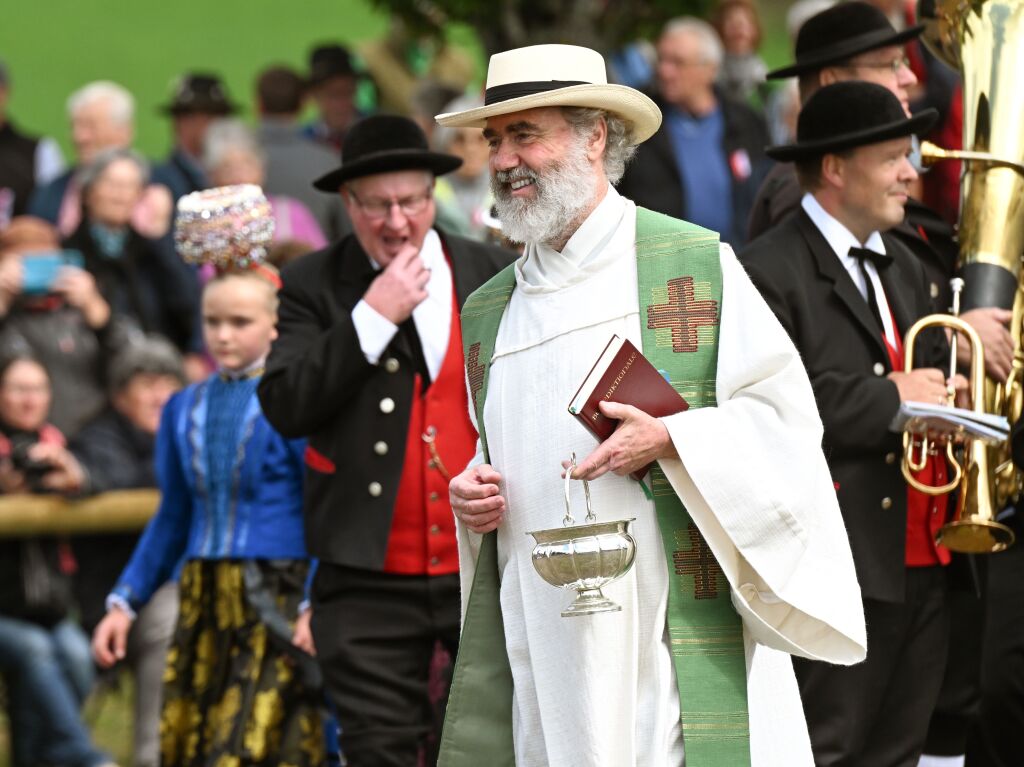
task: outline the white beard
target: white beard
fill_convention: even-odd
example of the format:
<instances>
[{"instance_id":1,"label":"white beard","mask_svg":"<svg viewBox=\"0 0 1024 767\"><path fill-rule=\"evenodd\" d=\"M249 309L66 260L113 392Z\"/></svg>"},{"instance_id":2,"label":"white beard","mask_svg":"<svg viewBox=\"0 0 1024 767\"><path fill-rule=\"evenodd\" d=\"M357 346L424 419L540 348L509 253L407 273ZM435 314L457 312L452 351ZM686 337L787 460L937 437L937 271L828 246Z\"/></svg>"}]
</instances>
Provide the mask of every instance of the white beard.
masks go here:
<instances>
[{"instance_id":1,"label":"white beard","mask_svg":"<svg viewBox=\"0 0 1024 767\"><path fill-rule=\"evenodd\" d=\"M490 179L497 214L502 226L502 233L510 240L517 243L550 244L563 240L566 233L574 230L591 205L594 192L593 170L586 155L585 145L581 142L573 145L563 160L539 173L521 166L510 171L499 171ZM511 197L510 182L521 178L533 178L536 189L535 197L531 199Z\"/></svg>"}]
</instances>

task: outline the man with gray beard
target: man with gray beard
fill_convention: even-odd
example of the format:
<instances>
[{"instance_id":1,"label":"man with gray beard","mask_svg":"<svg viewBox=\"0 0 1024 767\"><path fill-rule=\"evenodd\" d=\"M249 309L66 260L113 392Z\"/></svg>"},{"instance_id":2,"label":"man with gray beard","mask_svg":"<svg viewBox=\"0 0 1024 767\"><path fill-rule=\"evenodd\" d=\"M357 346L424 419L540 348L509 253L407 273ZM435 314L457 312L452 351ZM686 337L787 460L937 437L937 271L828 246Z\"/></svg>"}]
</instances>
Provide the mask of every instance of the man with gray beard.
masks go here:
<instances>
[{"instance_id":1,"label":"man with gray beard","mask_svg":"<svg viewBox=\"0 0 1024 767\"><path fill-rule=\"evenodd\" d=\"M468 298L461 315L471 412L480 435L475 458L448 486L459 539L464 624L439 763L448 766L680 767L712 766L790 767L813 764L806 727L788 653L840 664L858 663L865 656L865 629L851 553L820 444L822 429L805 369L787 335L716 233L638 207L613 189L635 147L656 131L662 116L651 100L631 88L607 84L601 55L576 46L542 45L496 54L489 63L485 106L436 118L443 126L483 128L489 142L493 189L505 235L525 245L523 255ZM626 519L637 553L628 573L590 597L591 609L563 612L572 598L544 582L534 569L532 532L559 527L568 506L582 507L583 489L574 480L583 480L599 522ZM601 445L565 408L607 344L617 336L630 340L688 402L689 410L658 419L605 393L599 416L620 422Z\"/></svg>"}]
</instances>

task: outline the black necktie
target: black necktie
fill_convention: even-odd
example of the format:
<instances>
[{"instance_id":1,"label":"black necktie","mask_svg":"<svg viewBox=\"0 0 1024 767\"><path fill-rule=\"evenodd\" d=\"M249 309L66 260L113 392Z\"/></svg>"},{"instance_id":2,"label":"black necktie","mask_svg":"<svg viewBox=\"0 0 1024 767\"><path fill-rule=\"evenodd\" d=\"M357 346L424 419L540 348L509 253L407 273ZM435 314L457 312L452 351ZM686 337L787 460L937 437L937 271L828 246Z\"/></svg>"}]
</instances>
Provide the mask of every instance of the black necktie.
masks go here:
<instances>
[{"instance_id":1,"label":"black necktie","mask_svg":"<svg viewBox=\"0 0 1024 767\"><path fill-rule=\"evenodd\" d=\"M431 383L431 378L419 336L413 319L411 316L399 325L399 335L404 336L409 346L415 371L420 374L422 381L421 393L425 393Z\"/></svg>"},{"instance_id":2,"label":"black necktie","mask_svg":"<svg viewBox=\"0 0 1024 767\"><path fill-rule=\"evenodd\" d=\"M885 328L873 283L866 269L866 261L870 261L875 264L876 269L881 270L888 266L891 262L891 257L876 252L869 249L857 247L851 247L848 254L856 259L862 276L866 285L867 302L884 336Z\"/></svg>"}]
</instances>

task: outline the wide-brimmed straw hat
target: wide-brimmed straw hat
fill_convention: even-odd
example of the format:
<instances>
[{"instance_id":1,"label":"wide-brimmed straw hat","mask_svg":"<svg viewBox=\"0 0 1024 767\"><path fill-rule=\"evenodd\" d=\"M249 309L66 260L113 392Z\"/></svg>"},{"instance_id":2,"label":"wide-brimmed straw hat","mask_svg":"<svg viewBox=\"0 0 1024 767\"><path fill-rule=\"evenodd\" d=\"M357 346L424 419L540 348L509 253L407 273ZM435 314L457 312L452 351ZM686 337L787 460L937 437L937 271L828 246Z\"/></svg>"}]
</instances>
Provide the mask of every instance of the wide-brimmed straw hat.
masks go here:
<instances>
[{"instance_id":1,"label":"wide-brimmed straw hat","mask_svg":"<svg viewBox=\"0 0 1024 767\"><path fill-rule=\"evenodd\" d=\"M635 89L622 85L608 84L605 63L601 54L588 48L569 45L547 44L514 49L491 56L488 68L484 106L460 112L440 114L435 118L440 125L448 127L485 127L487 118L540 107L584 107L604 109L629 122L631 142L637 145L653 135L661 124L661 111L651 99Z\"/></svg>"},{"instance_id":2,"label":"wide-brimmed straw hat","mask_svg":"<svg viewBox=\"0 0 1024 767\"><path fill-rule=\"evenodd\" d=\"M800 28L795 46L795 63L767 73L767 79L777 79L797 76L843 62L859 54L885 47L902 44L919 36L924 29L923 25L912 26L900 31L896 30L882 11L869 4L856 0L852 2L842 2L817 14L806 21Z\"/></svg>"},{"instance_id":3,"label":"wide-brimmed straw hat","mask_svg":"<svg viewBox=\"0 0 1024 767\"><path fill-rule=\"evenodd\" d=\"M773 159L784 162L796 161L912 135L919 135L928 131L938 118L936 109L927 109L908 119L899 99L885 87L864 81L846 81L829 85L815 92L802 109L798 117L797 140L794 144L768 147L765 152Z\"/></svg>"}]
</instances>

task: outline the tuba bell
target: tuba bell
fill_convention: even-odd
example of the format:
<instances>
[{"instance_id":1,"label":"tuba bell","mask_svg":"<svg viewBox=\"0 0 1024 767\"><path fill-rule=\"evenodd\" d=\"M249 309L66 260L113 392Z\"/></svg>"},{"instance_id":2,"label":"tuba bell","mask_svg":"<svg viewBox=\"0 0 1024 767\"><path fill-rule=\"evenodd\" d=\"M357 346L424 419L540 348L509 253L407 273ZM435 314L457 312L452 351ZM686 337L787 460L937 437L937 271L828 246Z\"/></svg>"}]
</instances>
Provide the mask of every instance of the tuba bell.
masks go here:
<instances>
[{"instance_id":1,"label":"tuba bell","mask_svg":"<svg viewBox=\"0 0 1024 767\"><path fill-rule=\"evenodd\" d=\"M1024 243L1024 101L1016 90L1024 79L1024 0L918 0L918 19L926 26L921 38L934 54L962 75L964 108L963 150L941 150L927 143L921 144L924 160L957 159L963 161L959 242L964 311L981 307L998 307L1013 311L1010 331L1015 345L1011 373L1004 383L986 377L972 406L1017 422L1024 406L1022 331L1024 316L1024 290L1022 268ZM1012 542L1012 533L1006 527L991 528L996 513L1021 496L1024 483L1012 460L1008 440L992 447L973 440L966 449L957 518L944 529L940 540L951 550L977 553L1003 550ZM981 531L975 530L963 522L980 522ZM972 369L983 355L974 353Z\"/></svg>"}]
</instances>

